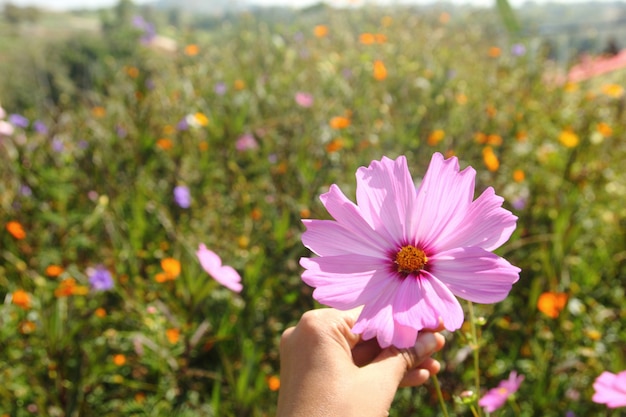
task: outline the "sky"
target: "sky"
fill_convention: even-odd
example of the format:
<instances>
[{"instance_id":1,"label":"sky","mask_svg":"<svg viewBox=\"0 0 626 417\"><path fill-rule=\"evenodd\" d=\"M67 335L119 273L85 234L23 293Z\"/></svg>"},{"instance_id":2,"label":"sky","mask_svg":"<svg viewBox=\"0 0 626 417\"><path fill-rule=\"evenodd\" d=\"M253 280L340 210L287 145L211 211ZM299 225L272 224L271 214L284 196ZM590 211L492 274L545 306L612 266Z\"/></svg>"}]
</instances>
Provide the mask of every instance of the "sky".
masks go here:
<instances>
[{"instance_id":1,"label":"sky","mask_svg":"<svg viewBox=\"0 0 626 417\"><path fill-rule=\"evenodd\" d=\"M20 6L31 6L44 7L49 9L62 10L81 8L93 8L108 7L117 4L118 0L0 0L0 6L7 2ZM438 0L325 0L331 4L346 5L352 3L401 4L432 4ZM299 7L304 7L319 2L319 0L231 0L231 1L251 4L264 5L277 5ZM448 0L456 4L470 4L482 6L487 6L495 4L495 0ZM512 6L516 7L524 3L527 0L509 0ZM584 1L586 0L555 0L561 3L570 3ZM143 4L148 3L152 0L133 0L137 4ZM550 0L532 0L537 3L544 3ZM605 1L603 0L591 0L594 1Z\"/></svg>"}]
</instances>

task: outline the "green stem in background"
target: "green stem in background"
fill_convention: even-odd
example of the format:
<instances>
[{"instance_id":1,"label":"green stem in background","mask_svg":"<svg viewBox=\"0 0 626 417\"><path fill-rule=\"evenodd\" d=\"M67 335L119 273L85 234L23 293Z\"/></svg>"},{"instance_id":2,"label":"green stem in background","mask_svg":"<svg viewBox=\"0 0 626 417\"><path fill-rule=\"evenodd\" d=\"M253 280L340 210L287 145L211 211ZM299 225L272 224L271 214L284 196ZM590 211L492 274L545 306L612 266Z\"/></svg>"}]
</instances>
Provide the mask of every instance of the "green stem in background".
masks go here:
<instances>
[{"instance_id":1,"label":"green stem in background","mask_svg":"<svg viewBox=\"0 0 626 417\"><path fill-rule=\"evenodd\" d=\"M479 355L479 346L476 327L476 319L472 302L468 301L468 309L470 320L471 342L472 351L473 355L474 367L474 386L475 392L478 399L480 396L480 378ZM482 415L481 407L478 407L478 416Z\"/></svg>"},{"instance_id":2,"label":"green stem in background","mask_svg":"<svg viewBox=\"0 0 626 417\"><path fill-rule=\"evenodd\" d=\"M436 390L438 399L443 413L445 417L449 417L449 416L445 402L442 393L440 385L438 379L436 375L432 375L433 382Z\"/></svg>"}]
</instances>

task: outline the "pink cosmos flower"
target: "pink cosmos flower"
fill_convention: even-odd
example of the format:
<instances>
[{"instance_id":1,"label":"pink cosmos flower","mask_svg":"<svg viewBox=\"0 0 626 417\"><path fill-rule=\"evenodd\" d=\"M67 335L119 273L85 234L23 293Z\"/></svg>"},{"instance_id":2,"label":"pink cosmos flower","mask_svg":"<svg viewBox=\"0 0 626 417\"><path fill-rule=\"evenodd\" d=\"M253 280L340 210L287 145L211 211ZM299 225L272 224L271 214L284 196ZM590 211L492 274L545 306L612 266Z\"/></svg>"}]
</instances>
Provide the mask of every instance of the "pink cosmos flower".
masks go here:
<instances>
[{"instance_id":1,"label":"pink cosmos flower","mask_svg":"<svg viewBox=\"0 0 626 417\"><path fill-rule=\"evenodd\" d=\"M479 400L478 404L485 409L485 411L490 413L502 407L508 398L516 392L524 379L524 375L518 376L516 372L512 371L510 374L508 379L500 382L497 388L492 388Z\"/></svg>"},{"instance_id":2,"label":"pink cosmos flower","mask_svg":"<svg viewBox=\"0 0 626 417\"><path fill-rule=\"evenodd\" d=\"M249 150L256 150L259 146L256 140L252 134L246 133L238 138L235 145L236 149L241 152Z\"/></svg>"},{"instance_id":3,"label":"pink cosmos flower","mask_svg":"<svg viewBox=\"0 0 626 417\"><path fill-rule=\"evenodd\" d=\"M626 369L618 374L614 374L606 371L600 374L596 379L593 385L595 392L592 398L592 401L597 403L604 404L609 408L626 407Z\"/></svg>"},{"instance_id":4,"label":"pink cosmos flower","mask_svg":"<svg viewBox=\"0 0 626 417\"><path fill-rule=\"evenodd\" d=\"M314 99L312 95L308 93L304 92L297 92L295 95L295 100L298 105L302 107L307 108L311 107L313 105Z\"/></svg>"},{"instance_id":5,"label":"pink cosmos flower","mask_svg":"<svg viewBox=\"0 0 626 417\"><path fill-rule=\"evenodd\" d=\"M235 292L240 292L242 289L241 278L235 269L227 265L223 265L220 257L214 252L208 249L204 244L200 244L196 254L203 269L219 283L229 289Z\"/></svg>"},{"instance_id":6,"label":"pink cosmos flower","mask_svg":"<svg viewBox=\"0 0 626 417\"><path fill-rule=\"evenodd\" d=\"M357 170L356 205L347 198L334 183L320 198L334 220L303 220L306 228L301 241L319 257L303 258L299 262L306 270L302 275L303 281L316 289L312 296L321 303L342 310L364 306L352 330L365 340L377 337L379 345L384 348L393 345L399 348L413 347L419 330L437 328L441 318L447 330L456 330L462 325L464 317L462 308L455 295L474 302L491 303L503 300L519 277L520 269L491 252L505 242L516 227L516 217L501 207L503 199L495 194L493 188L488 188L474 201L475 171L470 167L460 172L457 158L445 160L441 154L435 153L421 184L417 190L408 170L406 158L402 156L394 160L385 157Z\"/></svg>"}]
</instances>

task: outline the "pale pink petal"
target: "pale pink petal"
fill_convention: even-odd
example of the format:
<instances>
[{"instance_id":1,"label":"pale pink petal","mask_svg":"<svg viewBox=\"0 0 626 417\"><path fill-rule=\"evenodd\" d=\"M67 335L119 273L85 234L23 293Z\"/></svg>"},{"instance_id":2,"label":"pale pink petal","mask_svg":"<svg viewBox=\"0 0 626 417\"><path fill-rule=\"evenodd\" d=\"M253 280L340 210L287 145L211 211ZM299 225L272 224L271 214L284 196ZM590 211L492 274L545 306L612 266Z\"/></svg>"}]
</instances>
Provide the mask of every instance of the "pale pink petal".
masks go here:
<instances>
[{"instance_id":1,"label":"pale pink petal","mask_svg":"<svg viewBox=\"0 0 626 417\"><path fill-rule=\"evenodd\" d=\"M222 262L219 256L214 252L208 249L205 244L200 244L196 254L203 269L220 284L235 292L240 292L242 289L241 278L235 269L227 265L222 266Z\"/></svg>"},{"instance_id":2,"label":"pale pink petal","mask_svg":"<svg viewBox=\"0 0 626 417\"><path fill-rule=\"evenodd\" d=\"M592 398L592 401L603 404L610 408L626 407L626 371L623 371L618 374L615 374L605 371L596 378L593 385L595 392Z\"/></svg>"},{"instance_id":3,"label":"pale pink petal","mask_svg":"<svg viewBox=\"0 0 626 417\"><path fill-rule=\"evenodd\" d=\"M304 245L316 254L320 256L334 256L338 255L356 253L374 257L384 257L386 254L386 249L381 239L364 239L351 232L336 221L328 220L302 220L307 229L302 235L302 241Z\"/></svg>"},{"instance_id":4,"label":"pale pink petal","mask_svg":"<svg viewBox=\"0 0 626 417\"><path fill-rule=\"evenodd\" d=\"M429 248L437 243L439 236L445 236L456 229L463 220L466 211L472 202L474 191L475 170L469 167L459 173L459 164L456 156L445 161L441 153L435 153L432 158L429 167L417 192L416 205L413 215L416 223L416 235L422 247Z\"/></svg>"},{"instance_id":5,"label":"pale pink petal","mask_svg":"<svg viewBox=\"0 0 626 417\"><path fill-rule=\"evenodd\" d=\"M344 310L354 308L373 301L382 293L395 292L394 280L389 279L388 265L379 259L358 255L341 255L310 258L301 258L300 263L306 270L301 276L304 282L315 288L313 295L314 299L328 306Z\"/></svg>"},{"instance_id":6,"label":"pale pink petal","mask_svg":"<svg viewBox=\"0 0 626 417\"><path fill-rule=\"evenodd\" d=\"M479 246L486 250L491 251L496 249L509 239L516 226L517 217L507 210L502 208L503 198L496 195L494 189L489 187L470 205L461 223L452 230L448 230L437 239L437 251L443 251L457 247Z\"/></svg>"},{"instance_id":7,"label":"pale pink petal","mask_svg":"<svg viewBox=\"0 0 626 417\"><path fill-rule=\"evenodd\" d=\"M461 327L464 317L463 311L458 301L446 286L427 272L421 271L419 278L411 274L405 278L396 293L394 304L394 318L401 324L414 327L418 330L427 329L437 329L441 318L446 329L453 331Z\"/></svg>"},{"instance_id":8,"label":"pale pink petal","mask_svg":"<svg viewBox=\"0 0 626 417\"><path fill-rule=\"evenodd\" d=\"M416 196L416 191L414 183L410 175L405 156L400 156L395 161L385 157L380 161L372 161L368 168L362 167L357 170L357 189L356 194L358 206L362 214L373 228L382 234L388 233L391 240L398 244L406 244L414 235L412 214Z\"/></svg>"},{"instance_id":9,"label":"pale pink petal","mask_svg":"<svg viewBox=\"0 0 626 417\"><path fill-rule=\"evenodd\" d=\"M459 248L436 254L429 259L429 272L442 282L457 296L473 302L484 303L493 303L503 300L509 293L513 285L519 278L520 269L512 265L504 259L481 248L475 247L471 248Z\"/></svg>"}]
</instances>

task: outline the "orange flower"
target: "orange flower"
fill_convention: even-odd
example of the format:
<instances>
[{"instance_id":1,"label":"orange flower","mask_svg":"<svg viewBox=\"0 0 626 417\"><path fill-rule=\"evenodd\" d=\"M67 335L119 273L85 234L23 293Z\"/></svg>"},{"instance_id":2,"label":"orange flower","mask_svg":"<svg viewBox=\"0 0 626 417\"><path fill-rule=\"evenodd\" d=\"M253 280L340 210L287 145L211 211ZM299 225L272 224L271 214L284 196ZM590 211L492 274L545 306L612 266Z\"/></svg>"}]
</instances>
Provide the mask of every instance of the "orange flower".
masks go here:
<instances>
[{"instance_id":1,"label":"orange flower","mask_svg":"<svg viewBox=\"0 0 626 417\"><path fill-rule=\"evenodd\" d=\"M566 293L550 292L545 292L540 295L538 301L537 306L540 311L546 315L551 318L557 318L566 305L568 297Z\"/></svg>"},{"instance_id":2,"label":"orange flower","mask_svg":"<svg viewBox=\"0 0 626 417\"><path fill-rule=\"evenodd\" d=\"M493 46L489 48L488 55L493 58L496 58L500 56L501 54L501 50L499 47Z\"/></svg>"},{"instance_id":3,"label":"orange flower","mask_svg":"<svg viewBox=\"0 0 626 417\"><path fill-rule=\"evenodd\" d=\"M375 35L371 33L362 33L359 37L359 42L365 45L370 45L375 43L376 41Z\"/></svg>"},{"instance_id":4,"label":"orange flower","mask_svg":"<svg viewBox=\"0 0 626 417\"><path fill-rule=\"evenodd\" d=\"M516 140L520 142L524 142L527 139L528 135L526 131L522 130L521 130L516 133Z\"/></svg>"},{"instance_id":5,"label":"orange flower","mask_svg":"<svg viewBox=\"0 0 626 417\"><path fill-rule=\"evenodd\" d=\"M92 115L97 118L101 118L105 116L106 115L106 111L104 107L100 106L95 106L97 107L92 108Z\"/></svg>"},{"instance_id":6,"label":"orange flower","mask_svg":"<svg viewBox=\"0 0 626 417\"><path fill-rule=\"evenodd\" d=\"M455 98L458 105L464 105L466 104L468 100L467 96L463 93L458 93Z\"/></svg>"},{"instance_id":7,"label":"orange flower","mask_svg":"<svg viewBox=\"0 0 626 417\"><path fill-rule=\"evenodd\" d=\"M251 212L251 214L250 215L253 220L257 221L261 219L263 215L262 211L259 208L255 207Z\"/></svg>"},{"instance_id":8,"label":"orange flower","mask_svg":"<svg viewBox=\"0 0 626 417\"><path fill-rule=\"evenodd\" d=\"M37 324L29 320L24 320L26 321L21 322L19 326L19 329L20 333L25 334L29 334L35 331L37 326L35 325Z\"/></svg>"},{"instance_id":9,"label":"orange flower","mask_svg":"<svg viewBox=\"0 0 626 417\"><path fill-rule=\"evenodd\" d=\"M117 366L123 366L126 362L126 358L124 354L117 354L113 356L113 363Z\"/></svg>"},{"instance_id":10,"label":"orange flower","mask_svg":"<svg viewBox=\"0 0 626 417\"><path fill-rule=\"evenodd\" d=\"M179 340L180 336L180 332L179 329L171 328L166 330L166 337L168 340L170 344L176 344Z\"/></svg>"},{"instance_id":11,"label":"orange flower","mask_svg":"<svg viewBox=\"0 0 626 417\"><path fill-rule=\"evenodd\" d=\"M162 128L163 135L172 135L176 130L174 126L170 124L166 125Z\"/></svg>"},{"instance_id":12,"label":"orange flower","mask_svg":"<svg viewBox=\"0 0 626 417\"><path fill-rule=\"evenodd\" d=\"M138 68L137 68L133 66L129 67L125 67L125 70L128 76L129 76L132 78L137 78L139 74L139 72Z\"/></svg>"},{"instance_id":13,"label":"orange flower","mask_svg":"<svg viewBox=\"0 0 626 417\"><path fill-rule=\"evenodd\" d=\"M54 291L54 295L59 298L63 297L67 297L73 295L84 295L88 293L88 287L80 285L77 285L75 279L71 278L65 278Z\"/></svg>"},{"instance_id":14,"label":"orange flower","mask_svg":"<svg viewBox=\"0 0 626 417\"><path fill-rule=\"evenodd\" d=\"M513 173L513 177L514 181L519 183L520 182L524 181L525 177L525 175L524 171L520 169L516 169Z\"/></svg>"},{"instance_id":15,"label":"orange flower","mask_svg":"<svg viewBox=\"0 0 626 417\"><path fill-rule=\"evenodd\" d=\"M343 129L348 127L351 123L350 119L346 117L341 116L332 117L329 123L331 128L336 129Z\"/></svg>"},{"instance_id":16,"label":"orange flower","mask_svg":"<svg viewBox=\"0 0 626 417\"><path fill-rule=\"evenodd\" d=\"M184 50L184 54L188 56L194 56L198 55L199 51L199 48L197 44L189 44L185 46Z\"/></svg>"},{"instance_id":17,"label":"orange flower","mask_svg":"<svg viewBox=\"0 0 626 417\"><path fill-rule=\"evenodd\" d=\"M481 132L476 132L474 135L474 139L477 143L481 144L485 144L487 140L487 136L485 133Z\"/></svg>"},{"instance_id":18,"label":"orange flower","mask_svg":"<svg viewBox=\"0 0 626 417\"><path fill-rule=\"evenodd\" d=\"M204 152L208 150L209 149L209 145L207 141L201 141L198 145L198 147L199 151Z\"/></svg>"},{"instance_id":19,"label":"orange flower","mask_svg":"<svg viewBox=\"0 0 626 417\"><path fill-rule=\"evenodd\" d=\"M166 138L162 138L158 140L157 139L156 146L159 148L163 150L169 150L173 148L173 143L170 139Z\"/></svg>"},{"instance_id":20,"label":"orange flower","mask_svg":"<svg viewBox=\"0 0 626 417\"><path fill-rule=\"evenodd\" d=\"M488 170L493 172L497 170L498 170L500 164L498 159L492 148L490 146L486 146L482 151L483 157L484 162Z\"/></svg>"},{"instance_id":21,"label":"orange flower","mask_svg":"<svg viewBox=\"0 0 626 417\"><path fill-rule=\"evenodd\" d=\"M326 145L326 150L328 153L332 153L336 152L340 150L344 147L344 143L342 139L341 138L337 138L332 140Z\"/></svg>"},{"instance_id":22,"label":"orange flower","mask_svg":"<svg viewBox=\"0 0 626 417\"><path fill-rule=\"evenodd\" d=\"M240 79L236 79L234 82L234 89L239 91L244 89L246 85L244 81Z\"/></svg>"},{"instance_id":23,"label":"orange flower","mask_svg":"<svg viewBox=\"0 0 626 417\"><path fill-rule=\"evenodd\" d=\"M107 313L105 309L101 307L98 307L94 312L95 316L99 318L103 318L106 317Z\"/></svg>"},{"instance_id":24,"label":"orange flower","mask_svg":"<svg viewBox=\"0 0 626 417\"><path fill-rule=\"evenodd\" d=\"M560 134L558 139L565 147L572 148L577 146L579 142L579 137L575 133L568 129L567 130L563 130Z\"/></svg>"},{"instance_id":25,"label":"orange flower","mask_svg":"<svg viewBox=\"0 0 626 417\"><path fill-rule=\"evenodd\" d=\"M327 36L329 31L327 26L323 25L316 25L313 30L314 35L319 38L321 38Z\"/></svg>"},{"instance_id":26,"label":"orange flower","mask_svg":"<svg viewBox=\"0 0 626 417\"><path fill-rule=\"evenodd\" d=\"M28 310L31 306L31 299L30 294L25 291L20 289L15 291L12 294L12 303L26 310L27 308Z\"/></svg>"},{"instance_id":27,"label":"orange flower","mask_svg":"<svg viewBox=\"0 0 626 417\"><path fill-rule=\"evenodd\" d=\"M430 146L434 146L438 144L440 141L444 139L445 135L445 131L441 129L437 129L430 133L428 137L427 142Z\"/></svg>"},{"instance_id":28,"label":"orange flower","mask_svg":"<svg viewBox=\"0 0 626 417\"><path fill-rule=\"evenodd\" d=\"M381 60L375 60L374 63L373 71L373 75L376 80L381 81L387 78L387 70L384 64Z\"/></svg>"},{"instance_id":29,"label":"orange flower","mask_svg":"<svg viewBox=\"0 0 626 417\"><path fill-rule=\"evenodd\" d=\"M52 264L52 265L47 266L45 270L45 274L50 277L57 277L63 273L65 269L61 266Z\"/></svg>"},{"instance_id":30,"label":"orange flower","mask_svg":"<svg viewBox=\"0 0 626 417\"><path fill-rule=\"evenodd\" d=\"M6 229L15 239L20 240L24 239L26 236L26 234L24 230L22 225L19 222L15 221L10 221L5 225Z\"/></svg>"},{"instance_id":31,"label":"orange flower","mask_svg":"<svg viewBox=\"0 0 626 417\"><path fill-rule=\"evenodd\" d=\"M449 22L450 18L450 14L446 12L442 12L439 17L439 22L442 24L446 24Z\"/></svg>"},{"instance_id":32,"label":"orange flower","mask_svg":"<svg viewBox=\"0 0 626 417\"><path fill-rule=\"evenodd\" d=\"M613 130L607 123L601 122L597 124L596 128L599 133L604 137L608 137L612 136Z\"/></svg>"},{"instance_id":33,"label":"orange flower","mask_svg":"<svg viewBox=\"0 0 626 417\"><path fill-rule=\"evenodd\" d=\"M181 265L179 261L173 258L164 258L161 262L161 266L164 271L167 280L174 280L180 275L181 271Z\"/></svg>"},{"instance_id":34,"label":"orange flower","mask_svg":"<svg viewBox=\"0 0 626 417\"><path fill-rule=\"evenodd\" d=\"M497 112L497 110L493 105L489 104L486 108L485 110L487 114L488 117L492 118L496 116Z\"/></svg>"},{"instance_id":35,"label":"orange flower","mask_svg":"<svg viewBox=\"0 0 626 417\"><path fill-rule=\"evenodd\" d=\"M280 387L280 380L278 376L273 375L267 378L267 380L268 388L272 391L278 391Z\"/></svg>"},{"instance_id":36,"label":"orange flower","mask_svg":"<svg viewBox=\"0 0 626 417\"><path fill-rule=\"evenodd\" d=\"M381 44L383 44L387 42L387 36L383 34L379 33L375 34L374 35L376 43Z\"/></svg>"}]
</instances>

